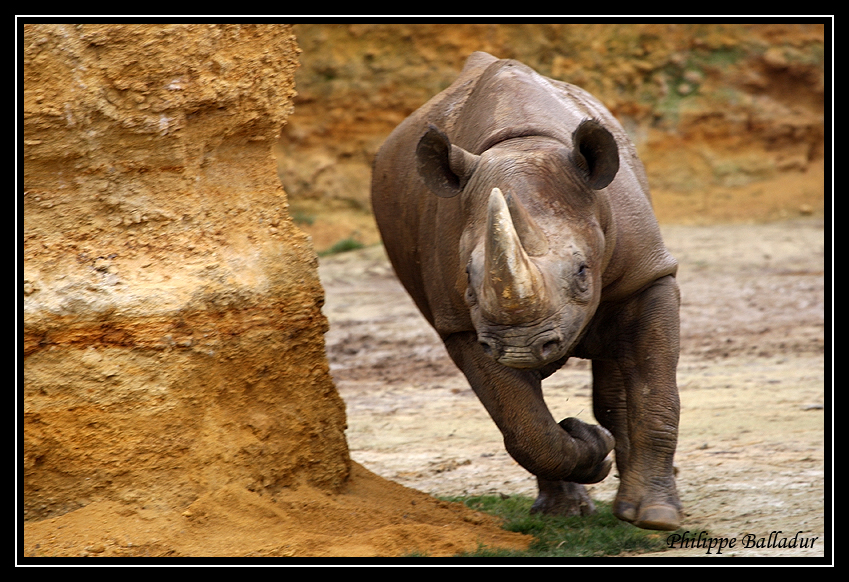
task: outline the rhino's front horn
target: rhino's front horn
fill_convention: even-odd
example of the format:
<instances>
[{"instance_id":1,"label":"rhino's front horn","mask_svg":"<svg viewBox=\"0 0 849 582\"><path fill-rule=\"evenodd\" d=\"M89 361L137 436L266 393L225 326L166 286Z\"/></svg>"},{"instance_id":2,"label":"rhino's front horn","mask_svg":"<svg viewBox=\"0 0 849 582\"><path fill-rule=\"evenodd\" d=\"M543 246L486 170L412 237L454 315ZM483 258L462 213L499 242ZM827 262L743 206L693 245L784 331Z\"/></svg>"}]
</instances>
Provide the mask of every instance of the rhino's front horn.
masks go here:
<instances>
[{"instance_id":1,"label":"rhino's front horn","mask_svg":"<svg viewBox=\"0 0 849 582\"><path fill-rule=\"evenodd\" d=\"M513 323L527 321L535 317L543 296L544 285L541 273L529 257L523 246L515 227L505 198L499 188L493 188L489 197L485 243L485 275L481 296L481 306L493 320Z\"/></svg>"}]
</instances>

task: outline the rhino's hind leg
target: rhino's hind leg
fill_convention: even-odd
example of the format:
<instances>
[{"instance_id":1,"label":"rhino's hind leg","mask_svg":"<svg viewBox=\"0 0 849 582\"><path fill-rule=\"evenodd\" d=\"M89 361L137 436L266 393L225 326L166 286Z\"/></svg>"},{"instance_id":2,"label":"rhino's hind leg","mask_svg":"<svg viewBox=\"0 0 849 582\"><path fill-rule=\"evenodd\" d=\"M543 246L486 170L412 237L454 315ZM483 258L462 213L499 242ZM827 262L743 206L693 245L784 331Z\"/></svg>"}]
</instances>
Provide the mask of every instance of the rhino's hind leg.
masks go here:
<instances>
[{"instance_id":1,"label":"rhino's hind leg","mask_svg":"<svg viewBox=\"0 0 849 582\"><path fill-rule=\"evenodd\" d=\"M584 485L572 482L560 481L553 481L537 478L539 490L539 494L531 509L531 513L538 513L568 517L575 516L586 516L596 513L595 505L589 496Z\"/></svg>"}]
</instances>

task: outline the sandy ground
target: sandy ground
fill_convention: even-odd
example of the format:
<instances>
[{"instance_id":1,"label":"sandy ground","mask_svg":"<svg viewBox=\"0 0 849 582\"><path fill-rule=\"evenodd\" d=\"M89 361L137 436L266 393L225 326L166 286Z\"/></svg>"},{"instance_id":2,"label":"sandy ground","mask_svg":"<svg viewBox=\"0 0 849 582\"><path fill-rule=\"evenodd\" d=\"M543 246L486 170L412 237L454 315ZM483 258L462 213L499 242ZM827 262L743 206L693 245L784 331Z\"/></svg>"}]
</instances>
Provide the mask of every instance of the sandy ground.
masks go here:
<instances>
[{"instance_id":1,"label":"sandy ground","mask_svg":"<svg viewBox=\"0 0 849 582\"><path fill-rule=\"evenodd\" d=\"M825 479L831 479L830 436L825 434L824 417L832 414L824 376L824 232L821 218L759 225L667 226L662 229L669 249L679 258L682 295L682 351L678 377L682 408L678 454L678 485L686 515L684 525L694 537L706 529L711 537L737 538L735 548L723 550L722 556L831 556L831 540L826 538ZM438 496L499 493L535 495L535 480L505 453L500 434L395 277L380 246L322 259L320 273L327 294L325 312L331 322L326 344L336 385L347 405L349 442L353 459L377 474L407 486ZM592 422L589 362L574 360L543 383L547 402L556 418L574 416ZM786 537L806 540L808 548L742 547L746 533L768 543ZM618 483L614 474L589 490L595 499L612 501ZM663 552L663 556L704 556L704 547Z\"/></svg>"}]
</instances>

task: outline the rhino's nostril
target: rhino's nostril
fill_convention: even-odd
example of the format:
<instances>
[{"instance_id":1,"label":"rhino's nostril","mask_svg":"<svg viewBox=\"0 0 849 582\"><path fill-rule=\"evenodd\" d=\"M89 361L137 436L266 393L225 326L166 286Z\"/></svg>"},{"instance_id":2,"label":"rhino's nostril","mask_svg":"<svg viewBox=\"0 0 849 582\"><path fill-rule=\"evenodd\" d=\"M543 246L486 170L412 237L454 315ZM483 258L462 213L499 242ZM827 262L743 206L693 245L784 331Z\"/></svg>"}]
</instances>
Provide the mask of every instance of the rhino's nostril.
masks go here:
<instances>
[{"instance_id":1,"label":"rhino's nostril","mask_svg":"<svg viewBox=\"0 0 849 582\"><path fill-rule=\"evenodd\" d=\"M479 344L486 355L495 359L496 355L495 349L491 342L484 340L479 340Z\"/></svg>"},{"instance_id":2,"label":"rhino's nostril","mask_svg":"<svg viewBox=\"0 0 849 582\"><path fill-rule=\"evenodd\" d=\"M544 359L559 351L561 343L559 340L555 339L554 340L550 340L544 343L541 349L541 354Z\"/></svg>"}]
</instances>

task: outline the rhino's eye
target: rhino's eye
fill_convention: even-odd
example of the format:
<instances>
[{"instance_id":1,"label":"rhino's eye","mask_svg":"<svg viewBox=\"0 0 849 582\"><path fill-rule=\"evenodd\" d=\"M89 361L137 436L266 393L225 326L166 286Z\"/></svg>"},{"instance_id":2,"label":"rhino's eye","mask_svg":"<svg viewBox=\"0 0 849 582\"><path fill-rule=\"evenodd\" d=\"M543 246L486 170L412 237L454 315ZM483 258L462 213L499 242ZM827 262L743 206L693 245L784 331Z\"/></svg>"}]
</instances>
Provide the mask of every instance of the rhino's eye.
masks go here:
<instances>
[{"instance_id":1,"label":"rhino's eye","mask_svg":"<svg viewBox=\"0 0 849 582\"><path fill-rule=\"evenodd\" d=\"M465 299L468 305L472 306L477 304L477 298L474 290L470 283L466 290Z\"/></svg>"},{"instance_id":2,"label":"rhino's eye","mask_svg":"<svg viewBox=\"0 0 849 582\"><path fill-rule=\"evenodd\" d=\"M578 266L575 275L575 284L577 288L580 292L584 292L588 290L589 272L589 267L585 262L581 262Z\"/></svg>"}]
</instances>

